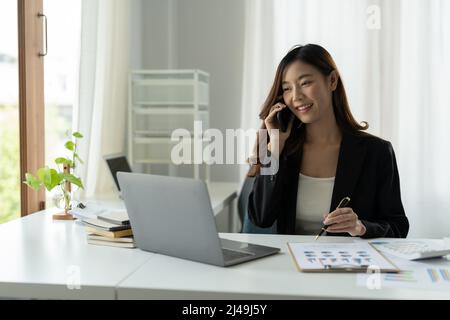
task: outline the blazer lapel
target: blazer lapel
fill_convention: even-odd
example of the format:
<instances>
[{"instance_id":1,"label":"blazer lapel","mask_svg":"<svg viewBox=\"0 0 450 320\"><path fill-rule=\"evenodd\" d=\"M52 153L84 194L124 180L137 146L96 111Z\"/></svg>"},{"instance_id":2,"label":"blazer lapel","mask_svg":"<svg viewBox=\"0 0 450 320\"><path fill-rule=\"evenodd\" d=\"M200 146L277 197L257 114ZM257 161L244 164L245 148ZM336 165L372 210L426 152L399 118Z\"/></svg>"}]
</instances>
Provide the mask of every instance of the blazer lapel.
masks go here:
<instances>
[{"instance_id":1,"label":"blazer lapel","mask_svg":"<svg viewBox=\"0 0 450 320\"><path fill-rule=\"evenodd\" d=\"M353 192L361 171L366 153L366 144L357 136L345 133L344 132L339 153L337 168L331 203L330 212L334 211L337 207L339 203L343 198L348 196L352 199Z\"/></svg>"}]
</instances>

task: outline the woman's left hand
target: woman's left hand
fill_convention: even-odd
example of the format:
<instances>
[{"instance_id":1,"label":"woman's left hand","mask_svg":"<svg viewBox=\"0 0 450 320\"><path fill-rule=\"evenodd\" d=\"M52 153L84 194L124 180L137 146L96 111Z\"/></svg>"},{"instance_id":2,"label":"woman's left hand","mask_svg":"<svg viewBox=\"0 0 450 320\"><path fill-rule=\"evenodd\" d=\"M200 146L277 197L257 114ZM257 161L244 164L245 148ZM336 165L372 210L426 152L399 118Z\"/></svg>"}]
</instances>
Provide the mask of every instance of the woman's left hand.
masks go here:
<instances>
[{"instance_id":1,"label":"woman's left hand","mask_svg":"<svg viewBox=\"0 0 450 320\"><path fill-rule=\"evenodd\" d=\"M345 207L343 208L339 208L325 216L324 224L330 226L325 230L329 233L342 233L346 232L353 236L361 236L366 233L366 229L363 223L359 220L357 215L352 208Z\"/></svg>"}]
</instances>

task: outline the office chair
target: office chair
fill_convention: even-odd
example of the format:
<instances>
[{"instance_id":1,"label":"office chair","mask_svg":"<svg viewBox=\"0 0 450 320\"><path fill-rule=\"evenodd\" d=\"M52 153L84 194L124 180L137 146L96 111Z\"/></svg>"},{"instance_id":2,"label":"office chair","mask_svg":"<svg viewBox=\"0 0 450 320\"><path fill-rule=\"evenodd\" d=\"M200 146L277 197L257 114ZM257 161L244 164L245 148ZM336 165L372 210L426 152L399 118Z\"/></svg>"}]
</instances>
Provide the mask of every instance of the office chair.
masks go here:
<instances>
[{"instance_id":1,"label":"office chair","mask_svg":"<svg viewBox=\"0 0 450 320\"><path fill-rule=\"evenodd\" d=\"M238 213L242 226L241 233L248 233L271 234L277 234L276 227L276 221L272 226L268 228L261 228L253 224L250 220L248 216L248 204L249 196L253 188L255 177L246 177L240 192L238 200Z\"/></svg>"}]
</instances>

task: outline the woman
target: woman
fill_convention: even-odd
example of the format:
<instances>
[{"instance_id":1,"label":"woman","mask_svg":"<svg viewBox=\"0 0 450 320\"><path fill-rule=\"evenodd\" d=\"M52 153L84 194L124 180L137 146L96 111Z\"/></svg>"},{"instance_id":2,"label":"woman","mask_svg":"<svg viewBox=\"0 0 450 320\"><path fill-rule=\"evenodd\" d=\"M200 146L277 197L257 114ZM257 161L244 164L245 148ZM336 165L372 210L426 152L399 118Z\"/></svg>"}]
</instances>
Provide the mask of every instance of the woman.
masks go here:
<instances>
[{"instance_id":1,"label":"woman","mask_svg":"<svg viewBox=\"0 0 450 320\"><path fill-rule=\"evenodd\" d=\"M256 176L252 192L249 197L249 219L258 227L270 227L276 222L278 234L317 234L325 224L328 235L357 236L364 238L385 237L406 237L409 229L409 224L401 202L399 176L394 152L391 143L364 132L368 127L367 123L358 124L351 114L344 87L336 66L330 54L321 46L309 44L295 47L283 58L278 67L273 85L260 114L268 133L268 150L278 150L279 156L272 154L272 161L279 160L279 170L272 175L259 174L260 164L253 166L250 175ZM293 115L285 132L274 130L280 128L277 114L287 107ZM337 208L341 200L348 196L351 202L343 208Z\"/></svg>"}]
</instances>

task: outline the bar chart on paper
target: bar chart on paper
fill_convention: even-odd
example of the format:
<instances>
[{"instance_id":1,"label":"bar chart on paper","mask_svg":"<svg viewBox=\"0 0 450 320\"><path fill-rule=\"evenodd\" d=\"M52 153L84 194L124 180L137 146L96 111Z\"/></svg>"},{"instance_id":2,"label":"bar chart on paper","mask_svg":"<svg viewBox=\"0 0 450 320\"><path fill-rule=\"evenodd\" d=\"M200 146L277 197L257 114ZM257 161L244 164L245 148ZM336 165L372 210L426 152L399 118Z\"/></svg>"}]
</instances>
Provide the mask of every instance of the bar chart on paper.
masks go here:
<instances>
[{"instance_id":1,"label":"bar chart on paper","mask_svg":"<svg viewBox=\"0 0 450 320\"><path fill-rule=\"evenodd\" d=\"M450 290L450 268L429 267L427 268L416 268L399 272L401 273L378 274L380 287L403 288L411 288L437 290ZM372 274L359 274L357 280L359 286L368 286L369 278L375 276Z\"/></svg>"},{"instance_id":2,"label":"bar chart on paper","mask_svg":"<svg viewBox=\"0 0 450 320\"><path fill-rule=\"evenodd\" d=\"M417 283L418 280L415 276L413 271L403 271L405 272L386 274L384 274L384 279L382 279L386 282L390 282L409 283Z\"/></svg>"},{"instance_id":3,"label":"bar chart on paper","mask_svg":"<svg viewBox=\"0 0 450 320\"><path fill-rule=\"evenodd\" d=\"M431 282L434 283L447 283L447 285L450 285L450 269L439 269L429 268L426 270Z\"/></svg>"},{"instance_id":4,"label":"bar chart on paper","mask_svg":"<svg viewBox=\"0 0 450 320\"><path fill-rule=\"evenodd\" d=\"M394 265L368 243L300 243L288 242L289 251L293 257L298 270L302 272L320 272L325 270L329 271L331 270L364 272L373 266L377 266L378 270L382 272L396 272L400 270Z\"/></svg>"}]
</instances>

